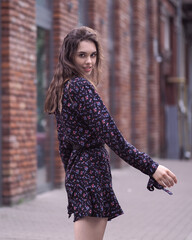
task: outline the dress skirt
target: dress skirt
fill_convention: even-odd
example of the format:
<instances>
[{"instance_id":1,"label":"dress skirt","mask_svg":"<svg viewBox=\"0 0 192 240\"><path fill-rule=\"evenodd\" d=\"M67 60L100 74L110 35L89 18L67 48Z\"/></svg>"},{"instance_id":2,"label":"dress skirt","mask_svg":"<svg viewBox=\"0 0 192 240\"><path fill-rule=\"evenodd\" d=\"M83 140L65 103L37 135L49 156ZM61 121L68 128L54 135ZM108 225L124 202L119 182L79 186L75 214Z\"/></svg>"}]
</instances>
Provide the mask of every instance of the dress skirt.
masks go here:
<instances>
[{"instance_id":1,"label":"dress skirt","mask_svg":"<svg viewBox=\"0 0 192 240\"><path fill-rule=\"evenodd\" d=\"M110 165L109 160L109 155L107 151L104 146L98 146L100 147L89 148L81 150L73 150L72 155L70 159L72 165L70 168L70 172L66 173L66 179L65 184L68 197L68 211L69 217L74 213L74 222L83 217L88 216L104 218L108 218L110 220L124 213L123 212L119 204L114 192L112 188L112 181Z\"/></svg>"}]
</instances>

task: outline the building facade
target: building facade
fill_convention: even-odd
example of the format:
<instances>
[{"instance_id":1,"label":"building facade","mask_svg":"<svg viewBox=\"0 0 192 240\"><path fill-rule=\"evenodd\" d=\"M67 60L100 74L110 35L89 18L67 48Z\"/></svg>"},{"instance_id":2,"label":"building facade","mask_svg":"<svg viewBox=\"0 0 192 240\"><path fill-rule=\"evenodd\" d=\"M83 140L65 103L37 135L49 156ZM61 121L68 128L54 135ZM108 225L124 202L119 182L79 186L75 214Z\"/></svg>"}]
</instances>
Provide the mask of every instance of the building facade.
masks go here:
<instances>
[{"instance_id":1,"label":"building facade","mask_svg":"<svg viewBox=\"0 0 192 240\"><path fill-rule=\"evenodd\" d=\"M170 158L189 158L192 151L192 13L192 0L101 0L8 0L0 0L0 138L0 205L11 205L34 197L39 193L51 189L64 186L64 171L59 155L56 129L55 131L55 117L44 114L43 108L46 91L51 80L58 57L59 50L64 37L72 28L82 25L86 25L97 30L100 34L104 54L103 71L101 82L98 88L100 94L120 130L126 139L142 151L148 152L151 156ZM122 162L110 149L111 163L113 167L122 167Z\"/></svg>"}]
</instances>

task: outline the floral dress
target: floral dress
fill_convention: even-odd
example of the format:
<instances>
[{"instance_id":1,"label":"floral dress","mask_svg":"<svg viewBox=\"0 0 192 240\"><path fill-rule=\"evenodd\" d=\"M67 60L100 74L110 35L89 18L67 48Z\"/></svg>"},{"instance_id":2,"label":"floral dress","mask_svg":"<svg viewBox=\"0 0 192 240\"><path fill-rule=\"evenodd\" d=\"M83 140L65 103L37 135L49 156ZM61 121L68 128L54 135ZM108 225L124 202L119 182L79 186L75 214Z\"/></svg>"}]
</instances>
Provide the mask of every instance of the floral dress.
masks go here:
<instances>
[{"instance_id":1,"label":"floral dress","mask_svg":"<svg viewBox=\"0 0 192 240\"><path fill-rule=\"evenodd\" d=\"M65 178L65 185L68 197L68 211L69 217L74 213L74 221L86 216L100 217L104 217L110 220L124 213L119 204L112 187L112 181L109 155L105 147L105 143L121 158L126 162L151 177L159 165L151 159L146 153L138 151L136 148L125 140L108 111L102 100L91 83L83 78L75 77L64 84L62 103L62 110L61 115L57 110L55 113L57 124L60 154L64 167L66 173Z\"/></svg>"}]
</instances>

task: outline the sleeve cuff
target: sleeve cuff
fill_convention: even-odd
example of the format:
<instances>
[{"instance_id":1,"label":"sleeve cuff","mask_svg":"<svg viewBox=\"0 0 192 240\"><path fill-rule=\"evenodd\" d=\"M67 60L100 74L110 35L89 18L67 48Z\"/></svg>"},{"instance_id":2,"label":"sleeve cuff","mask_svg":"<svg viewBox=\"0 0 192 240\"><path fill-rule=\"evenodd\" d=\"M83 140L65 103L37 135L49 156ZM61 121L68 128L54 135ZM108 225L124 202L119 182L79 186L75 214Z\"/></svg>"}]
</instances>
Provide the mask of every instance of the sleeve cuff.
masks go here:
<instances>
[{"instance_id":1,"label":"sleeve cuff","mask_svg":"<svg viewBox=\"0 0 192 240\"><path fill-rule=\"evenodd\" d=\"M160 190L164 190L166 192L170 195L173 195L173 193L167 189L166 189L161 185L152 177L150 177L150 178L147 185L147 189L150 191L154 191L155 188Z\"/></svg>"}]
</instances>

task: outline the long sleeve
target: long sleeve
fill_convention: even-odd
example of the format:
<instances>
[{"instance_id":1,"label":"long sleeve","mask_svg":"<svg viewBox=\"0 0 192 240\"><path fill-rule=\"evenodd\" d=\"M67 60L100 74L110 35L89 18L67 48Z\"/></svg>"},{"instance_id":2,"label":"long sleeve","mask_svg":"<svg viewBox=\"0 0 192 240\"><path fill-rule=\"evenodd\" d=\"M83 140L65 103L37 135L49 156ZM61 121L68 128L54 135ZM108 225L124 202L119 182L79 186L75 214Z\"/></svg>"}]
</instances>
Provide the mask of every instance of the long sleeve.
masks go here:
<instances>
[{"instance_id":1,"label":"long sleeve","mask_svg":"<svg viewBox=\"0 0 192 240\"><path fill-rule=\"evenodd\" d=\"M72 150L72 146L67 140L65 134L62 128L62 122L61 124L62 119L60 119L60 114L56 114L57 124L58 135L59 145L59 151L62 162L64 166L65 172L66 170L68 165L68 161L70 157L71 153L73 149Z\"/></svg>"},{"instance_id":2,"label":"long sleeve","mask_svg":"<svg viewBox=\"0 0 192 240\"><path fill-rule=\"evenodd\" d=\"M63 141L63 142L59 144L59 150L62 162L63 162L64 167L65 171L67 169L68 161L70 157L72 150L72 146L68 143Z\"/></svg>"},{"instance_id":3,"label":"long sleeve","mask_svg":"<svg viewBox=\"0 0 192 240\"><path fill-rule=\"evenodd\" d=\"M152 176L156 170L159 165L151 159L145 152L141 152L132 145L126 141L117 127L113 119L110 115L107 109L99 95L96 91L92 84L88 80L81 78L79 78L71 84L70 93L71 96L74 101L74 106L77 112L88 126L96 135L96 136L101 137L106 144L121 158L126 162L146 174Z\"/></svg>"}]
</instances>

